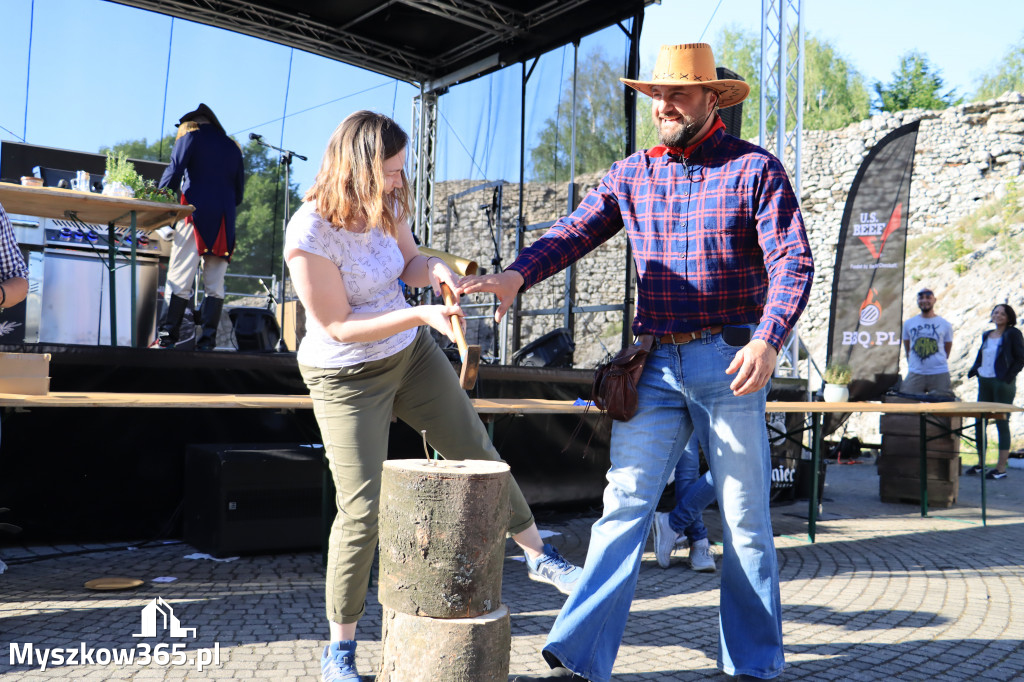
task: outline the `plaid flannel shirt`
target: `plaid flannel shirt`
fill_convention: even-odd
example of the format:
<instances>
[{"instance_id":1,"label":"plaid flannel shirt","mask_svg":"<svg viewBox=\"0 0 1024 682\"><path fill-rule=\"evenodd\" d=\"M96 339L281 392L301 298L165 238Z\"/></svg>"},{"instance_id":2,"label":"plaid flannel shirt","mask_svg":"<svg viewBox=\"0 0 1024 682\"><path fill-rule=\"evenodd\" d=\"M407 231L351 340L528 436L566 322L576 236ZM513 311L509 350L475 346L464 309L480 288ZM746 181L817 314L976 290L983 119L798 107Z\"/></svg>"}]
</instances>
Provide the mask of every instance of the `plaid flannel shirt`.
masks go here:
<instances>
[{"instance_id":1,"label":"plaid flannel shirt","mask_svg":"<svg viewBox=\"0 0 1024 682\"><path fill-rule=\"evenodd\" d=\"M726 134L718 121L710 134L685 157L642 150L617 163L571 215L559 220L508 267L524 276L524 290L573 263L626 227L639 276L636 314L632 327L634 335L694 331L715 325L757 324L754 336L779 349L808 301L813 275L813 261L799 208L785 170L776 158L759 147Z\"/></svg>"},{"instance_id":2,"label":"plaid flannel shirt","mask_svg":"<svg viewBox=\"0 0 1024 682\"><path fill-rule=\"evenodd\" d=\"M0 283L14 277L28 278L28 269L24 260L8 217L2 206L0 206Z\"/></svg>"}]
</instances>

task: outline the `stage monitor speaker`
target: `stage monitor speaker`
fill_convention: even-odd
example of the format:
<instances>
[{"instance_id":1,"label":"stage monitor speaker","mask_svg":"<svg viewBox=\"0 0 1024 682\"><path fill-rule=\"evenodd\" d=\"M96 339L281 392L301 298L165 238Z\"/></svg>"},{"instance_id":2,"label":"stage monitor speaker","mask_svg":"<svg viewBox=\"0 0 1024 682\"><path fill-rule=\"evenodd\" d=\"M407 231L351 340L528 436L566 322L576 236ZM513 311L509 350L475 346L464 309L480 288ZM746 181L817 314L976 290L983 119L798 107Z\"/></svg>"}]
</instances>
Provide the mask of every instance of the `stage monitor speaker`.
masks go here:
<instances>
[{"instance_id":1,"label":"stage monitor speaker","mask_svg":"<svg viewBox=\"0 0 1024 682\"><path fill-rule=\"evenodd\" d=\"M237 555L320 549L322 541L322 493L326 467L322 448L287 444L192 444L186 449L183 534L185 542L204 552L220 557Z\"/></svg>"},{"instance_id":2,"label":"stage monitor speaker","mask_svg":"<svg viewBox=\"0 0 1024 682\"><path fill-rule=\"evenodd\" d=\"M238 351L254 351L271 352L276 350L280 336L280 330L277 320L272 312L263 308L246 308L239 307L229 310L229 317L232 323Z\"/></svg>"},{"instance_id":3,"label":"stage monitor speaker","mask_svg":"<svg viewBox=\"0 0 1024 682\"><path fill-rule=\"evenodd\" d=\"M540 337L513 354L512 363L515 366L552 367L571 367L575 344L567 328L559 328Z\"/></svg>"},{"instance_id":4,"label":"stage monitor speaker","mask_svg":"<svg viewBox=\"0 0 1024 682\"><path fill-rule=\"evenodd\" d=\"M720 109L719 113L726 128L726 132L734 137L741 138L743 115L742 117L743 102L724 109ZM716 74L719 79L729 79L745 81L743 77L731 70L723 67L716 67Z\"/></svg>"}]
</instances>

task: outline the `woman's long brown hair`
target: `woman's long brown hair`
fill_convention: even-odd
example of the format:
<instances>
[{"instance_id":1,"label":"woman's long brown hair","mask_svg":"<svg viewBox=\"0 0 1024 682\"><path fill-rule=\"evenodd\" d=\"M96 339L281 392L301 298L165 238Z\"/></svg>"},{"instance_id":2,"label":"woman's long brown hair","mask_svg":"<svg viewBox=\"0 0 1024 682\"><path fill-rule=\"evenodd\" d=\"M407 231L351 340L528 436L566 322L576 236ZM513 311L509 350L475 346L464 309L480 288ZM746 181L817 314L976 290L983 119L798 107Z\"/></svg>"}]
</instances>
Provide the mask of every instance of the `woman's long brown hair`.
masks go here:
<instances>
[{"instance_id":1,"label":"woman's long brown hair","mask_svg":"<svg viewBox=\"0 0 1024 682\"><path fill-rule=\"evenodd\" d=\"M318 213L336 227L349 228L365 225L367 229L377 226L390 236L395 238L398 226L410 213L409 192L406 175L402 171L402 186L394 190L390 197L384 194L385 179L383 169L384 161L398 154L407 146L408 136L396 122L384 115L365 110L353 113L341 122L332 134L325 151L320 169L313 184L304 197L305 201L315 201Z\"/></svg>"}]
</instances>

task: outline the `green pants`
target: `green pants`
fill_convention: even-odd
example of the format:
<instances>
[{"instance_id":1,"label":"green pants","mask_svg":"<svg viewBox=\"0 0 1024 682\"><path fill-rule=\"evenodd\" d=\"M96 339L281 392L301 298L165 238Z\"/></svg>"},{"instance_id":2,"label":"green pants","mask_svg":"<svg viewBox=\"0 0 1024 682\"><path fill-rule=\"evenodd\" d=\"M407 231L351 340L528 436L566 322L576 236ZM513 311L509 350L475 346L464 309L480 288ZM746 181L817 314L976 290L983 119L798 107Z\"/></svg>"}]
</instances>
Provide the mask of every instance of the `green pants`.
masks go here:
<instances>
[{"instance_id":1,"label":"green pants","mask_svg":"<svg viewBox=\"0 0 1024 682\"><path fill-rule=\"evenodd\" d=\"M1015 396L1015 382L1006 382L994 377L989 378L978 376L978 402L992 402L1008 404L1012 404ZM1003 418L994 420L997 429L999 450L1009 450L1011 445L1011 436L1008 419Z\"/></svg>"},{"instance_id":2,"label":"green pants","mask_svg":"<svg viewBox=\"0 0 1024 682\"><path fill-rule=\"evenodd\" d=\"M411 346L391 357L339 369L323 369L299 365L302 376L309 390L337 493L337 514L330 533L326 580L327 617L333 622L344 624L357 622L364 612L370 572L378 538L378 513L383 462L387 459L389 429L393 414L418 431L426 430L428 442L447 459L480 459L501 460L477 414L459 383L457 373L425 328L421 328ZM515 535L533 525L533 516L521 491L513 480L509 490L510 512L509 533ZM420 448L402 457L425 456Z\"/></svg>"}]
</instances>

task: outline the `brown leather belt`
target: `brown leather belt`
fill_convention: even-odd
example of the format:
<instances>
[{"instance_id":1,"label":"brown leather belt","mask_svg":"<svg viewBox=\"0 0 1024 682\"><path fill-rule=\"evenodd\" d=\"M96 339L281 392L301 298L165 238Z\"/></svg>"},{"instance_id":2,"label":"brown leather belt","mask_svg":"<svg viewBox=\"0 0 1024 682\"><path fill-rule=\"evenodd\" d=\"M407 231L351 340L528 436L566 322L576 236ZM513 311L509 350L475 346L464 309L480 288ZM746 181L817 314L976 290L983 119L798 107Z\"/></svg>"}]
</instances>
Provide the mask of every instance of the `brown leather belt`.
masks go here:
<instances>
[{"instance_id":1,"label":"brown leather belt","mask_svg":"<svg viewBox=\"0 0 1024 682\"><path fill-rule=\"evenodd\" d=\"M702 338L705 332L709 335L718 334L722 333L722 326L718 325L690 332L679 332L668 334L658 337L658 341L663 344L673 344L682 345L694 340Z\"/></svg>"}]
</instances>

